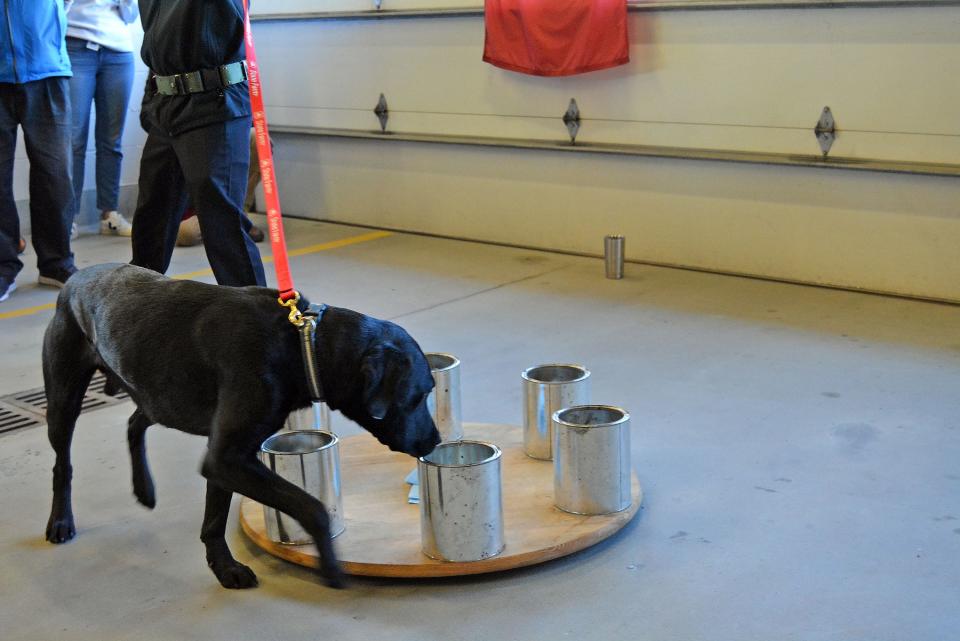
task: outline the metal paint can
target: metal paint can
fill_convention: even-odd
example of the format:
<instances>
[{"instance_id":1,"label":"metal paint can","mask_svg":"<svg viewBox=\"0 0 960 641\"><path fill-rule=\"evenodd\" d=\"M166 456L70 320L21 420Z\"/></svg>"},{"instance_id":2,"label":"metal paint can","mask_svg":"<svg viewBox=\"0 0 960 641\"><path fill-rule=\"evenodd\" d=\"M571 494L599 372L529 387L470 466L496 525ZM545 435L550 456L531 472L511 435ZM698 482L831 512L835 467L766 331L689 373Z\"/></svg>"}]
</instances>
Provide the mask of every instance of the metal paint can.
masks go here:
<instances>
[{"instance_id":1,"label":"metal paint can","mask_svg":"<svg viewBox=\"0 0 960 641\"><path fill-rule=\"evenodd\" d=\"M495 556L505 549L501 489L501 451L496 445L475 441L459 441L439 444L429 455L419 458L420 497L421 549L426 555L436 559L461 562L481 560Z\"/></svg>"},{"instance_id":2,"label":"metal paint can","mask_svg":"<svg viewBox=\"0 0 960 641\"><path fill-rule=\"evenodd\" d=\"M624 275L625 247L625 237L621 235L609 235L604 237L604 249L605 271L606 278L611 279L622 279Z\"/></svg>"},{"instance_id":3,"label":"metal paint can","mask_svg":"<svg viewBox=\"0 0 960 641\"><path fill-rule=\"evenodd\" d=\"M600 405L582 405L559 410L553 415L554 431L554 498L556 507L571 513L592 515L612 513L627 509L631 505L630 416L624 409Z\"/></svg>"},{"instance_id":4,"label":"metal paint can","mask_svg":"<svg viewBox=\"0 0 960 641\"><path fill-rule=\"evenodd\" d=\"M284 424L283 431L313 430L331 431L331 418L329 406L323 402L311 403L311 406L290 412Z\"/></svg>"},{"instance_id":5,"label":"metal paint can","mask_svg":"<svg viewBox=\"0 0 960 641\"><path fill-rule=\"evenodd\" d=\"M522 373L524 404L523 429L524 452L533 459L552 460L552 416L556 411L575 405L582 405L590 402L589 371L584 366L565 364L548 364L529 368Z\"/></svg>"},{"instance_id":6,"label":"metal paint can","mask_svg":"<svg viewBox=\"0 0 960 641\"><path fill-rule=\"evenodd\" d=\"M345 527L342 504L338 437L333 433L316 430L301 430L274 434L264 442L259 453L260 460L271 470L322 502L329 516L330 533L333 538L343 532ZM312 538L293 517L264 505L265 524L268 537L275 542L289 544L304 544L313 542Z\"/></svg>"},{"instance_id":7,"label":"metal paint can","mask_svg":"<svg viewBox=\"0 0 960 641\"><path fill-rule=\"evenodd\" d=\"M460 361L454 356L444 353L431 352L425 354L435 383L435 387L428 396L427 403L429 411L441 436L441 442L456 441L463 439L460 378Z\"/></svg>"}]
</instances>

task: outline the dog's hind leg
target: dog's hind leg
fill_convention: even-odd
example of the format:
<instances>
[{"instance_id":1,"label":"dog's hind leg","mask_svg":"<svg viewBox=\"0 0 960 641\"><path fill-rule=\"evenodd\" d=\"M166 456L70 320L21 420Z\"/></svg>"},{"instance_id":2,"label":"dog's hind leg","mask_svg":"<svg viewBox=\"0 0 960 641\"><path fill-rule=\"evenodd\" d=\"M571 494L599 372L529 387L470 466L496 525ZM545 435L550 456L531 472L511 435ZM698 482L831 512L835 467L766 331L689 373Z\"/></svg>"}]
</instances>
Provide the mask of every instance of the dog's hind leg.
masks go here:
<instances>
[{"instance_id":1,"label":"dog's hind leg","mask_svg":"<svg viewBox=\"0 0 960 641\"><path fill-rule=\"evenodd\" d=\"M235 589L256 587L258 582L254 571L234 559L225 540L225 532L230 505L233 493L208 480L207 482L205 511L201 533L201 538L206 548L207 563L223 587Z\"/></svg>"},{"instance_id":2,"label":"dog's hind leg","mask_svg":"<svg viewBox=\"0 0 960 641\"><path fill-rule=\"evenodd\" d=\"M133 490L138 502L150 509L154 508L156 504L155 489L147 460L145 436L146 429L153 423L138 407L129 419L127 434L129 449L131 457Z\"/></svg>"},{"instance_id":3,"label":"dog's hind leg","mask_svg":"<svg viewBox=\"0 0 960 641\"><path fill-rule=\"evenodd\" d=\"M45 334L43 349L43 372L47 401L48 438L57 456L53 470L53 498L51 512L46 528L46 540L55 543L62 543L73 538L76 532L71 499L72 469L70 455L70 448L77 418L80 413L84 394L95 369L95 358L80 329L70 315L62 309L58 309Z\"/></svg>"}]
</instances>

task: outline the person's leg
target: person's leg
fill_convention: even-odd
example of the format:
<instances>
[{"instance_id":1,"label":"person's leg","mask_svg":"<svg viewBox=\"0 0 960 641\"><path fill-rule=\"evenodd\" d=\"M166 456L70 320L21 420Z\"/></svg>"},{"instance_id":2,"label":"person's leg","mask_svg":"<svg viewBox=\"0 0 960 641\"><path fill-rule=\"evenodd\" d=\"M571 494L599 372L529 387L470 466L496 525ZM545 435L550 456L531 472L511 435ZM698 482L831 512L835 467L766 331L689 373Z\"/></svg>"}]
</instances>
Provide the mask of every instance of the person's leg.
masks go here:
<instances>
[{"instance_id":1,"label":"person's leg","mask_svg":"<svg viewBox=\"0 0 960 641\"><path fill-rule=\"evenodd\" d=\"M256 213L256 189L261 180L261 173L259 159L259 154L257 148L255 130L251 128L250 133L250 159L247 177L247 188L244 202L243 211L252 213ZM259 243L264 240L264 232L254 224L248 231L248 234L254 242Z\"/></svg>"},{"instance_id":2,"label":"person's leg","mask_svg":"<svg viewBox=\"0 0 960 641\"><path fill-rule=\"evenodd\" d=\"M102 47L100 51L100 65L96 84L95 99L97 116L95 129L97 206L106 225L101 225L101 232L107 231L124 235L130 235L130 225L118 212L120 178L122 158L122 139L127 108L131 93L134 71L133 53L119 52Z\"/></svg>"},{"instance_id":3,"label":"person's leg","mask_svg":"<svg viewBox=\"0 0 960 641\"><path fill-rule=\"evenodd\" d=\"M265 285L264 270L258 249L248 233L252 225L241 209L245 190L249 149L249 118L239 118L226 122L216 123L189 131L174 138L174 144L199 221L207 255L218 284L232 286Z\"/></svg>"},{"instance_id":4,"label":"person's leg","mask_svg":"<svg viewBox=\"0 0 960 641\"><path fill-rule=\"evenodd\" d=\"M74 205L71 217L71 222L75 221L80 209L85 173L85 165L90 116L97 73L97 52L86 48L85 41L73 38L67 38L67 50L70 57L73 74L69 81L70 89L72 120L72 158Z\"/></svg>"},{"instance_id":5,"label":"person's leg","mask_svg":"<svg viewBox=\"0 0 960 641\"><path fill-rule=\"evenodd\" d=\"M178 231L176 246L181 247L185 247L194 246L202 243L202 237L198 219L192 206L189 203L183 215Z\"/></svg>"},{"instance_id":6,"label":"person's leg","mask_svg":"<svg viewBox=\"0 0 960 641\"><path fill-rule=\"evenodd\" d=\"M178 228L186 203L186 196L184 176L171 139L159 131L150 130L141 157L138 202L132 226L132 264L148 268L164 274L170 263Z\"/></svg>"},{"instance_id":7,"label":"person's leg","mask_svg":"<svg viewBox=\"0 0 960 641\"><path fill-rule=\"evenodd\" d=\"M54 284L61 286L66 277L75 270L70 244L70 229L73 210L72 160L71 147L71 113L69 77L51 77L22 84L24 97L21 125L30 166L29 183L32 243L37 254L38 267L45 284ZM47 282L50 278L57 282Z\"/></svg>"},{"instance_id":8,"label":"person's leg","mask_svg":"<svg viewBox=\"0 0 960 641\"><path fill-rule=\"evenodd\" d=\"M256 212L256 189L261 179L261 175L259 163L259 156L256 143L256 137L255 130L251 128L249 136L250 144L250 159L247 177L247 188L243 208L245 212Z\"/></svg>"},{"instance_id":9,"label":"person's leg","mask_svg":"<svg viewBox=\"0 0 960 641\"><path fill-rule=\"evenodd\" d=\"M4 296L23 266L17 255L18 243L20 236L20 224L13 191L13 174L18 122L16 105L19 86L9 83L0 83L0 282L0 297Z\"/></svg>"}]
</instances>

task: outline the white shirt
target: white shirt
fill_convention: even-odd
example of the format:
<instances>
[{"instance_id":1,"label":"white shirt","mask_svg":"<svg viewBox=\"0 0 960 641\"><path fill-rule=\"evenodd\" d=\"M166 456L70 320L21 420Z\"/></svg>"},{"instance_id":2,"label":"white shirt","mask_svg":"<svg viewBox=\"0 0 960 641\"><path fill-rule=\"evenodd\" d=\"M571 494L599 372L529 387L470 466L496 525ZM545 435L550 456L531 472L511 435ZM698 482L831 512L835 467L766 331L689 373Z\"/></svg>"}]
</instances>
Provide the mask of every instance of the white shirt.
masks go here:
<instances>
[{"instance_id":1,"label":"white shirt","mask_svg":"<svg viewBox=\"0 0 960 641\"><path fill-rule=\"evenodd\" d=\"M79 38L116 51L130 52L134 49L128 24L136 20L139 10L136 0L66 0L68 25L66 36Z\"/></svg>"}]
</instances>

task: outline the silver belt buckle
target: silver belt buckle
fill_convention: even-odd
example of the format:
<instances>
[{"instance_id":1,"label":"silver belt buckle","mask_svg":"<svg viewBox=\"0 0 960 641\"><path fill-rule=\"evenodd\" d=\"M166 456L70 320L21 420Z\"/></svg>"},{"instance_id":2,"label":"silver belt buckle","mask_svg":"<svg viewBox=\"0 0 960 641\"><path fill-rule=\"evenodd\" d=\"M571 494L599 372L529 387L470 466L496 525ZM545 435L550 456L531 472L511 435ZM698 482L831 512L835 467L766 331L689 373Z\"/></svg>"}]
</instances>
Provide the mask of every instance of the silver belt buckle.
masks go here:
<instances>
[{"instance_id":1,"label":"silver belt buckle","mask_svg":"<svg viewBox=\"0 0 960 641\"><path fill-rule=\"evenodd\" d=\"M159 93L167 95L177 95L183 93L183 83L180 74L176 74L169 76L155 76L155 80Z\"/></svg>"},{"instance_id":2,"label":"silver belt buckle","mask_svg":"<svg viewBox=\"0 0 960 641\"><path fill-rule=\"evenodd\" d=\"M245 61L239 61L218 67L218 71L221 83L225 87L241 82L247 78ZM239 70L239 78L235 77L234 69Z\"/></svg>"},{"instance_id":3,"label":"silver belt buckle","mask_svg":"<svg viewBox=\"0 0 960 641\"><path fill-rule=\"evenodd\" d=\"M202 72L196 71L188 73L182 75L185 80L184 85L187 93L195 93L204 91L205 87Z\"/></svg>"}]
</instances>

